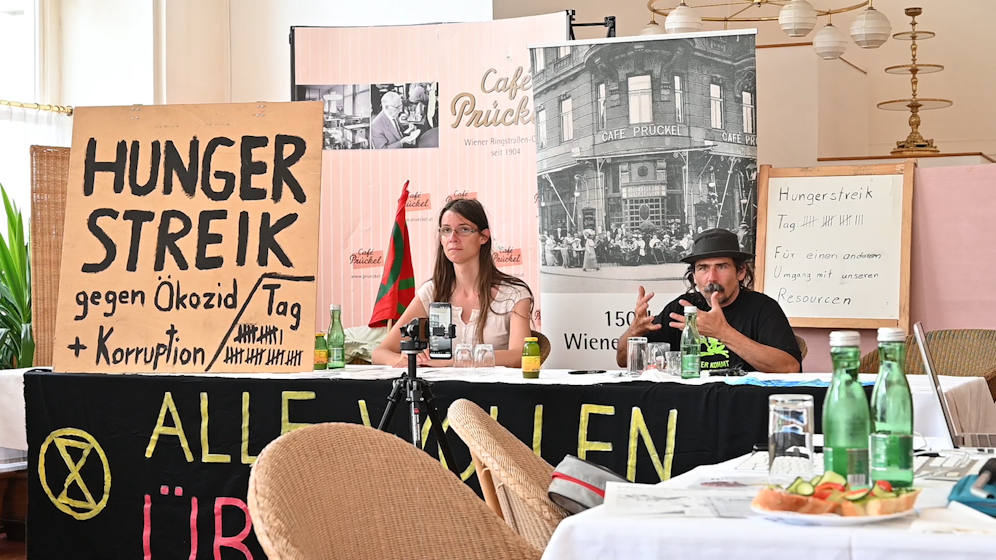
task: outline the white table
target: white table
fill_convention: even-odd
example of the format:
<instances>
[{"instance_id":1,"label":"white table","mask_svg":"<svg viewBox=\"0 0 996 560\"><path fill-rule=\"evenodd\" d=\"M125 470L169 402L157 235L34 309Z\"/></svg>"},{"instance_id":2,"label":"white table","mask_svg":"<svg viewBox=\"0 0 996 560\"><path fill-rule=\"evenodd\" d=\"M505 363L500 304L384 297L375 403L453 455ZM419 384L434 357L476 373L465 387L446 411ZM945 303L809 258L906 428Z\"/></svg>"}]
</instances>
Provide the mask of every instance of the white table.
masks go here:
<instances>
[{"instance_id":1,"label":"white table","mask_svg":"<svg viewBox=\"0 0 996 560\"><path fill-rule=\"evenodd\" d=\"M785 525L757 518L737 519L703 518L682 519L659 516L607 516L603 507L597 507L561 521L544 553L543 560L634 559L799 560L973 560L992 556L996 550L996 538L976 535L946 535L909 532L914 516L857 527L809 527ZM702 478L737 476L736 465L743 461L742 457L717 465L700 467L660 484L673 487L685 487ZM918 480L916 484L928 486L918 500L917 508L944 507L951 483Z\"/></svg>"},{"instance_id":2,"label":"white table","mask_svg":"<svg viewBox=\"0 0 996 560\"><path fill-rule=\"evenodd\" d=\"M963 432L996 433L996 407L984 379L976 377L941 377L941 384L955 419L956 426ZM497 375L482 377L468 375L452 368L431 369L419 368L419 375L429 380L455 380L490 383L556 384L589 385L600 383L620 383L633 382L634 378L616 377L612 373L589 375L571 375L565 370L542 370L539 380L523 379L519 369L497 368ZM25 427L25 409L23 393L23 369L13 370L0 370L0 448L27 450ZM908 376L914 400L915 430L926 437L935 438L947 437L947 431L940 408L929 387L927 376ZM384 379L397 377L402 370L378 366L348 366L342 373L320 372L296 374L272 374L273 377L287 378L334 377L361 379ZM715 378L688 380L672 377L659 378L648 372L638 380L696 385L726 382L727 378ZM831 374L751 374L761 380L830 380ZM264 376L269 374L229 374L225 377ZM861 375L862 381L874 381L875 375Z\"/></svg>"}]
</instances>

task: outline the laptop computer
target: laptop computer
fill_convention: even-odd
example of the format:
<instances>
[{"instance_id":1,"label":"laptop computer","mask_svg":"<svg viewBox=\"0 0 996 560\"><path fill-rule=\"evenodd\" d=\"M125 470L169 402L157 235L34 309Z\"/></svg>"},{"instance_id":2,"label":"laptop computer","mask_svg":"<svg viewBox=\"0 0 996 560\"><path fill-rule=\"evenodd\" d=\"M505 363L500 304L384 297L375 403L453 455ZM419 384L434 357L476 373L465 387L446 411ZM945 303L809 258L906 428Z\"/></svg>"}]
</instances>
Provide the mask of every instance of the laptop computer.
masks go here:
<instances>
[{"instance_id":1,"label":"laptop computer","mask_svg":"<svg viewBox=\"0 0 996 560\"><path fill-rule=\"evenodd\" d=\"M938 379L939 374L935 368L922 324L918 321L914 326L914 335L917 342L924 367L931 382L931 387L938 401L947 426L953 448L972 448L991 453L996 451L996 434L971 433L959 434Z\"/></svg>"}]
</instances>

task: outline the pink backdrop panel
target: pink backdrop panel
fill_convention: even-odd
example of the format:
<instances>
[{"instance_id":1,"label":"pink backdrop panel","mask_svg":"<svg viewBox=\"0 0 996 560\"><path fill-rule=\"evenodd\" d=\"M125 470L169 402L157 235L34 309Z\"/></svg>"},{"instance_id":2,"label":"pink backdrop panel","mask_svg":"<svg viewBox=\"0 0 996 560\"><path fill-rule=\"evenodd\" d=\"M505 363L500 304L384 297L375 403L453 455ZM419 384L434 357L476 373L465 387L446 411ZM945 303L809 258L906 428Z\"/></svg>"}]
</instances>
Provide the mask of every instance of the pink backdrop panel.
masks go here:
<instances>
[{"instance_id":1,"label":"pink backdrop panel","mask_svg":"<svg viewBox=\"0 0 996 560\"><path fill-rule=\"evenodd\" d=\"M919 168L915 171L912 228L910 313L912 322L921 321L927 331L960 328L996 329L996 295L991 288L996 277L996 221L993 216L996 205L996 165ZM806 341L810 350L804 364L804 372L826 372L832 370L829 352L829 329L795 329ZM875 330L864 330L862 334L862 354L877 348Z\"/></svg>"}]
</instances>

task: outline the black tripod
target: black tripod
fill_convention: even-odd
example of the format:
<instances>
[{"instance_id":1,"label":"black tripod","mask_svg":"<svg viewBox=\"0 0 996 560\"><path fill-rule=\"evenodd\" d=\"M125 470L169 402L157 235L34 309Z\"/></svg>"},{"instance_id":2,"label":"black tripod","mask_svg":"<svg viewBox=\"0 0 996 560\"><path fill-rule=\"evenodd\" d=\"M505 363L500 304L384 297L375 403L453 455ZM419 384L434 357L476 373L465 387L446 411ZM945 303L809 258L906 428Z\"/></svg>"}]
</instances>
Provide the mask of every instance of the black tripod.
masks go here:
<instances>
[{"instance_id":1,"label":"black tripod","mask_svg":"<svg viewBox=\"0 0 996 560\"><path fill-rule=\"evenodd\" d=\"M419 328L410 328L415 324L414 320L412 325L401 327L403 333L410 337L410 340L402 340L401 345L402 354L407 355L407 372L393 382L393 387L388 399L388 405L378 425L378 430L387 431L386 427L391 420L403 393L410 406L410 422L411 440L416 448L421 448L422 421L420 414L423 401L434 434L448 468L459 477L459 473L435 406L435 400L428 381L417 377L417 355L426 348L426 343L419 340ZM454 327L450 326L450 333L439 333L439 336L454 338ZM447 327L437 327L437 329L445 331Z\"/></svg>"}]
</instances>

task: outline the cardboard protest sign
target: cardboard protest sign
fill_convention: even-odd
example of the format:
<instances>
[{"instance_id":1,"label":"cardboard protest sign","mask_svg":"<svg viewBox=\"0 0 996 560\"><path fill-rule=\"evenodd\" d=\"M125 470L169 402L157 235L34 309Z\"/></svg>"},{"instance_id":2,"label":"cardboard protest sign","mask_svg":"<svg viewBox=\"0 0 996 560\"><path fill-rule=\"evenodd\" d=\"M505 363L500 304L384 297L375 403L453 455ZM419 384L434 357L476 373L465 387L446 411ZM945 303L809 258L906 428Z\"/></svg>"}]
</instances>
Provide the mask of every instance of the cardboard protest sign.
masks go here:
<instances>
[{"instance_id":1,"label":"cardboard protest sign","mask_svg":"<svg viewBox=\"0 0 996 560\"><path fill-rule=\"evenodd\" d=\"M58 372L286 372L311 370L313 355L321 177L322 103L256 103L246 104L80 108L75 112L53 368Z\"/></svg>"}]
</instances>

